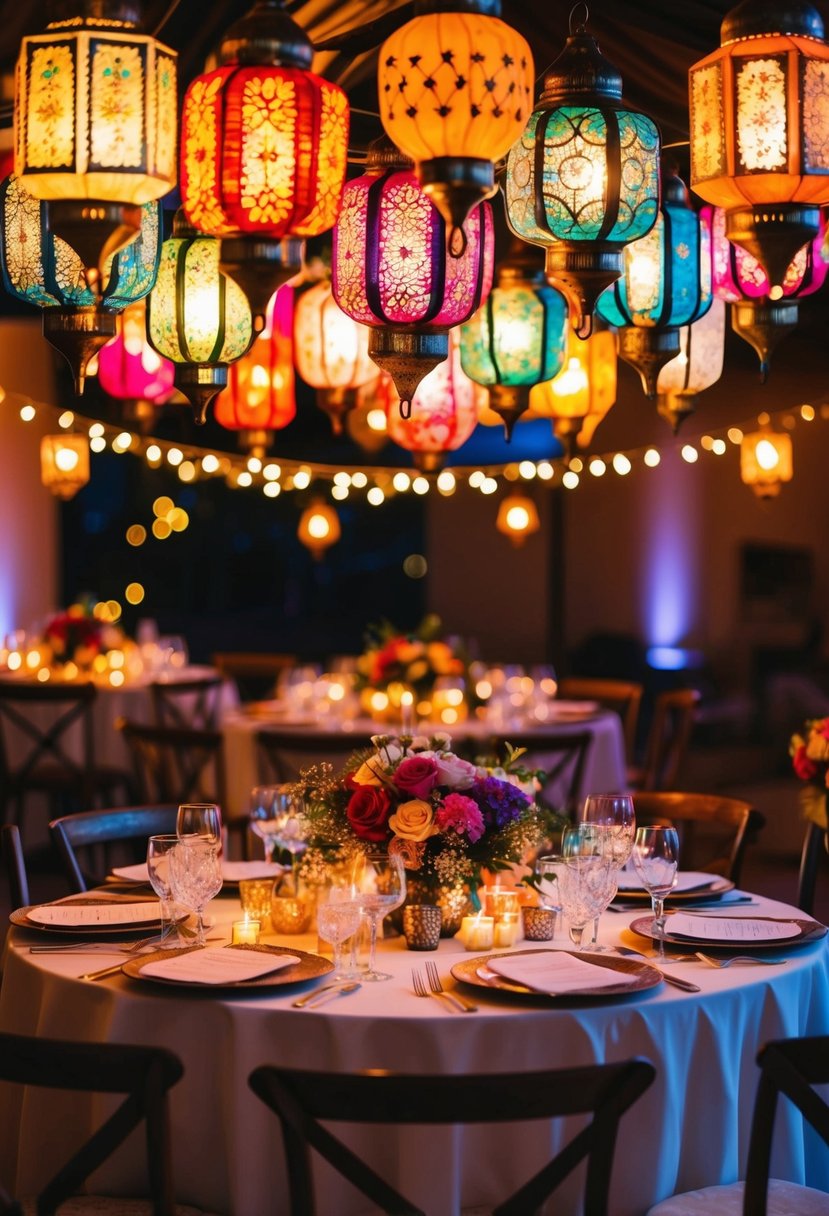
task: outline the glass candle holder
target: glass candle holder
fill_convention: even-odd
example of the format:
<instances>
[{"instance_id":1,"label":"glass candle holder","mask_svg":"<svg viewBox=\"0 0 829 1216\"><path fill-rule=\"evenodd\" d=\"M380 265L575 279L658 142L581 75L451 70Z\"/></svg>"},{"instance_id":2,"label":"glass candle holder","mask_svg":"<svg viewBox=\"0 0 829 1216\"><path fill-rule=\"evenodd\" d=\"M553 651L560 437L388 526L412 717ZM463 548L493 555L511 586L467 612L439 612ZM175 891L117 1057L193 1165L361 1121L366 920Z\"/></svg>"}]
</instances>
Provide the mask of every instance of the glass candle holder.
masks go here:
<instances>
[{"instance_id":1,"label":"glass candle holder","mask_svg":"<svg viewBox=\"0 0 829 1216\"><path fill-rule=\"evenodd\" d=\"M231 944L234 945L254 945L258 944L260 932L260 921L252 919L246 916L244 920L233 922Z\"/></svg>"},{"instance_id":2,"label":"glass candle holder","mask_svg":"<svg viewBox=\"0 0 829 1216\"><path fill-rule=\"evenodd\" d=\"M274 891L274 879L242 879L239 884L241 907L247 919L260 922L260 926L264 928L271 914L271 904Z\"/></svg>"},{"instance_id":3,"label":"glass candle holder","mask_svg":"<svg viewBox=\"0 0 829 1216\"><path fill-rule=\"evenodd\" d=\"M313 909L311 901L299 894L284 894L274 893L271 902L271 919L274 931L279 934L300 934L304 932L310 927Z\"/></svg>"},{"instance_id":4,"label":"glass candle holder","mask_svg":"<svg viewBox=\"0 0 829 1216\"><path fill-rule=\"evenodd\" d=\"M489 950L493 947L494 933L494 920L492 916L484 915L464 916L461 926L460 937L467 951Z\"/></svg>"}]
</instances>

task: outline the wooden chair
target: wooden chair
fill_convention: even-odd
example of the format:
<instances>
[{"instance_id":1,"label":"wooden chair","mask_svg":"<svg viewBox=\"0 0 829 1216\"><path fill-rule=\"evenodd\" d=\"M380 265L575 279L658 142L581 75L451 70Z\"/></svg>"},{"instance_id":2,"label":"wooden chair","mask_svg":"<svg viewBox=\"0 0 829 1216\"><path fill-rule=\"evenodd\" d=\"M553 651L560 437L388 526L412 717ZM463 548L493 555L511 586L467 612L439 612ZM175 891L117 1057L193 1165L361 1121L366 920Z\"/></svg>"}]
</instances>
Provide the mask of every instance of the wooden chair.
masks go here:
<instances>
[{"instance_id":1,"label":"wooden chair","mask_svg":"<svg viewBox=\"0 0 829 1216\"><path fill-rule=\"evenodd\" d=\"M588 732L551 732L542 734L536 733L508 732L501 736L492 737L484 748L477 744L475 749L478 753L488 751L494 755L500 754L505 739L515 748L526 748L527 756L521 759L531 768L536 766L545 770L546 778L541 794L543 800L557 811L572 818L576 814L582 795L585 768L593 736Z\"/></svg>"},{"instance_id":2,"label":"wooden chair","mask_svg":"<svg viewBox=\"0 0 829 1216\"><path fill-rule=\"evenodd\" d=\"M113 866L136 863L146 858L148 836L159 834L174 834L176 829L177 805L120 808L78 813L53 820L49 826L51 835L61 859L72 892L82 892L104 883Z\"/></svg>"},{"instance_id":3,"label":"wooden chair","mask_svg":"<svg viewBox=\"0 0 829 1216\"><path fill-rule=\"evenodd\" d=\"M587 1161L584 1210L592 1216L603 1216L607 1211L616 1134L621 1117L651 1084L656 1072L650 1061L633 1059L626 1062L530 1073L441 1076L407 1075L374 1069L351 1074L300 1071L270 1066L258 1067L249 1077L250 1088L279 1116L285 1150L292 1216L315 1216L311 1147L383 1212L397 1216L425 1216L418 1207L401 1195L318 1121L388 1125L499 1123L593 1114L592 1120L520 1190L493 1209L493 1216L531 1216L579 1162Z\"/></svg>"},{"instance_id":4,"label":"wooden chair","mask_svg":"<svg viewBox=\"0 0 829 1216\"><path fill-rule=\"evenodd\" d=\"M218 669L224 679L235 681L240 701L247 702L275 696L276 682L281 672L296 664L296 656L291 654L244 652L221 652L211 655L211 664Z\"/></svg>"},{"instance_id":5,"label":"wooden chair","mask_svg":"<svg viewBox=\"0 0 829 1216\"><path fill-rule=\"evenodd\" d=\"M674 788L691 739L696 709L701 694L695 689L679 689L659 694L656 698L653 718L648 732L643 765L639 768L632 768L628 774L629 783L634 789L649 790L662 790Z\"/></svg>"},{"instance_id":6,"label":"wooden chair","mask_svg":"<svg viewBox=\"0 0 829 1216\"><path fill-rule=\"evenodd\" d=\"M817 882L820 870L826 868L827 856L827 830L810 821L806 827L801 855L796 902L797 906L809 915L813 915Z\"/></svg>"},{"instance_id":7,"label":"wooden chair","mask_svg":"<svg viewBox=\"0 0 829 1216\"><path fill-rule=\"evenodd\" d=\"M174 728L140 725L120 718L116 724L129 748L134 762L139 801L148 805L179 804L186 802L217 802L223 806L226 787L222 735L219 731L184 728Z\"/></svg>"},{"instance_id":8,"label":"wooden chair","mask_svg":"<svg viewBox=\"0 0 829 1216\"><path fill-rule=\"evenodd\" d=\"M210 677L188 679L155 681L150 686L154 725L185 729L213 730L219 726L223 678L218 674Z\"/></svg>"},{"instance_id":9,"label":"wooden chair","mask_svg":"<svg viewBox=\"0 0 829 1216\"><path fill-rule=\"evenodd\" d=\"M14 824L3 824L0 828L0 852L6 877L9 894L10 908L13 910L30 905L28 881L19 828Z\"/></svg>"},{"instance_id":10,"label":"wooden chair","mask_svg":"<svg viewBox=\"0 0 829 1216\"><path fill-rule=\"evenodd\" d=\"M76 1216L93 1211L108 1216L128 1213L138 1216L200 1216L196 1209L175 1204L167 1093L183 1076L183 1065L174 1054L164 1049L97 1043L68 1042L0 1033L0 1080L27 1086L124 1096L124 1100L69 1159L37 1195L37 1212L46 1216L58 1212ZM147 1188L150 1198L139 1206L134 1200L88 1196L72 1201L88 1177L143 1123L145 1127ZM14 1201L5 1191L0 1190L0 1212L19 1215L33 1211L33 1201Z\"/></svg>"},{"instance_id":11,"label":"wooden chair","mask_svg":"<svg viewBox=\"0 0 829 1216\"><path fill-rule=\"evenodd\" d=\"M602 706L618 713L622 721L625 745L626 760L630 766L634 763L639 712L644 688L638 683L618 680L583 677L566 677L559 682L558 695L563 699L598 701Z\"/></svg>"},{"instance_id":12,"label":"wooden chair","mask_svg":"<svg viewBox=\"0 0 829 1216\"><path fill-rule=\"evenodd\" d=\"M709 1187L672 1197L657 1204L649 1210L648 1216L757 1216L824 1216L829 1209L829 1196L822 1191L769 1177L774 1123L779 1094L788 1098L829 1146L829 1105L813 1086L829 1084L829 1036L772 1041L761 1049L757 1058L761 1071L751 1127L745 1181Z\"/></svg>"},{"instance_id":13,"label":"wooden chair","mask_svg":"<svg viewBox=\"0 0 829 1216\"><path fill-rule=\"evenodd\" d=\"M93 683L67 684L36 684L1 681L0 686L0 807L3 822L21 823L27 795L38 793L48 797L52 815L74 808L87 809L105 799L113 805L118 801L118 791L130 793L129 774L114 766L97 765L94 752L93 709L98 690Z\"/></svg>"},{"instance_id":14,"label":"wooden chair","mask_svg":"<svg viewBox=\"0 0 829 1216\"><path fill-rule=\"evenodd\" d=\"M763 816L746 801L719 795L694 792L660 791L640 791L633 794L637 825L664 821L676 826L680 837L681 868L719 874L739 884L746 846L755 840L765 821Z\"/></svg>"},{"instance_id":15,"label":"wooden chair","mask_svg":"<svg viewBox=\"0 0 829 1216\"><path fill-rule=\"evenodd\" d=\"M302 771L323 761L329 761L336 766L358 749L371 748L370 737L342 732L283 732L271 730L262 730L256 733L256 744L260 759L260 765L269 780L279 783L296 781Z\"/></svg>"}]
</instances>

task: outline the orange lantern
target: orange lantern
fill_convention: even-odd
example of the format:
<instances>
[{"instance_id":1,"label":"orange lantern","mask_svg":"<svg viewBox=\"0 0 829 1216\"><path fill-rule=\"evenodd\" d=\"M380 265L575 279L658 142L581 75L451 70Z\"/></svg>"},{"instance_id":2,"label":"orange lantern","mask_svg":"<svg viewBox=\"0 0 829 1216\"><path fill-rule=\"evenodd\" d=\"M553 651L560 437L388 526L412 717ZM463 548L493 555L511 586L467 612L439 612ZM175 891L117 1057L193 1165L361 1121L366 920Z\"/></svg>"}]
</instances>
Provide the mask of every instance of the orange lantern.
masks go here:
<instances>
[{"instance_id":1,"label":"orange lantern","mask_svg":"<svg viewBox=\"0 0 829 1216\"><path fill-rule=\"evenodd\" d=\"M511 543L516 547L521 547L528 536L540 529L539 515L535 502L525 495L510 495L501 500L496 520L496 528L510 539Z\"/></svg>"},{"instance_id":2,"label":"orange lantern","mask_svg":"<svg viewBox=\"0 0 829 1216\"><path fill-rule=\"evenodd\" d=\"M317 391L318 404L330 416L334 433L342 435L344 415L356 405L355 390L377 378L377 367L368 355L369 329L359 324L341 310L334 298L330 281L325 279L297 293L294 310L294 346L296 367L303 380Z\"/></svg>"},{"instance_id":3,"label":"orange lantern","mask_svg":"<svg viewBox=\"0 0 829 1216\"><path fill-rule=\"evenodd\" d=\"M245 355L229 366L227 387L216 398L214 408L215 420L228 429L240 431L240 445L253 454L262 455L271 443L273 432L287 426L296 416L295 380L293 362L293 289L285 284L274 296L268 306L265 329Z\"/></svg>"},{"instance_id":4,"label":"orange lantern","mask_svg":"<svg viewBox=\"0 0 829 1216\"><path fill-rule=\"evenodd\" d=\"M305 510L300 519L297 531L298 538L311 552L315 560L320 560L328 548L341 538L341 527L337 511L322 499L316 499Z\"/></svg>"},{"instance_id":5,"label":"orange lantern","mask_svg":"<svg viewBox=\"0 0 829 1216\"><path fill-rule=\"evenodd\" d=\"M768 498L777 496L783 483L791 480L793 475L792 442L790 435L772 431L766 424L761 430L744 436L740 446L740 469L742 481L751 487L758 497Z\"/></svg>"},{"instance_id":6,"label":"orange lantern","mask_svg":"<svg viewBox=\"0 0 829 1216\"><path fill-rule=\"evenodd\" d=\"M534 387L530 395L530 406L535 416L552 418L555 433L570 455L576 440L581 448L588 446L597 427L615 402L617 379L617 363L615 335L608 331L596 330L584 341L570 333L564 366L557 376Z\"/></svg>"}]
</instances>

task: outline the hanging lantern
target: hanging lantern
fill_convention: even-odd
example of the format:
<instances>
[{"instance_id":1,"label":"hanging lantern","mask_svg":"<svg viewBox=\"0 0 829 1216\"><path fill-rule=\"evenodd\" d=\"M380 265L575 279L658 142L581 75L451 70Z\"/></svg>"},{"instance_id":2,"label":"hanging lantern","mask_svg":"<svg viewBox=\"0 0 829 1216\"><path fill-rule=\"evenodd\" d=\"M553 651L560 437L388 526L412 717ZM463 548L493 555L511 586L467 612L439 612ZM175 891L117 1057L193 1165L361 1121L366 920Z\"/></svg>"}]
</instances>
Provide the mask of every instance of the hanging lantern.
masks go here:
<instances>
[{"instance_id":1,"label":"hanging lantern","mask_svg":"<svg viewBox=\"0 0 829 1216\"><path fill-rule=\"evenodd\" d=\"M516 547L521 547L528 536L539 530L540 524L537 506L531 498L521 495L510 495L501 500L496 520L496 528L510 539L511 543Z\"/></svg>"},{"instance_id":2,"label":"hanging lantern","mask_svg":"<svg viewBox=\"0 0 829 1216\"><path fill-rule=\"evenodd\" d=\"M446 454L461 447L472 434L477 424L479 409L486 399L487 390L470 379L462 369L459 336L454 330L450 335L450 356L424 378L412 400L410 417L403 419L394 401L390 402L387 415L389 437L400 446L412 453L414 463L422 472L434 472L441 468Z\"/></svg>"},{"instance_id":3,"label":"hanging lantern","mask_svg":"<svg viewBox=\"0 0 829 1216\"><path fill-rule=\"evenodd\" d=\"M87 270L102 268L111 255L137 235L139 220L135 207L164 197L176 185L177 108L176 53L136 28L140 6L133 0L77 0L66 8L69 20L55 19L43 33L22 38L16 72L15 119L15 171L28 192L39 199L50 200L50 227L76 251Z\"/></svg>"},{"instance_id":4,"label":"hanging lantern","mask_svg":"<svg viewBox=\"0 0 829 1216\"><path fill-rule=\"evenodd\" d=\"M658 412L668 421L675 434L686 417L693 412L697 395L714 384L722 376L724 353L725 329L725 305L720 299L714 299L708 311L697 321L679 330L679 353L660 370L656 384Z\"/></svg>"},{"instance_id":5,"label":"hanging lantern","mask_svg":"<svg viewBox=\"0 0 829 1216\"><path fill-rule=\"evenodd\" d=\"M89 442L86 435L67 433L56 435L47 435L42 438L40 451L42 484L55 495L65 500L71 499L90 479Z\"/></svg>"},{"instance_id":6,"label":"hanging lantern","mask_svg":"<svg viewBox=\"0 0 829 1216\"><path fill-rule=\"evenodd\" d=\"M568 455L572 456L575 443L582 447L588 446L597 427L615 402L617 381L617 356L615 334L606 330L596 329L585 342L570 333L563 368L554 379L541 383L531 390L530 407L535 415L552 419L556 436L563 444Z\"/></svg>"},{"instance_id":7,"label":"hanging lantern","mask_svg":"<svg viewBox=\"0 0 829 1216\"><path fill-rule=\"evenodd\" d=\"M245 295L235 282L220 272L218 241L194 231L179 208L174 220L172 237L163 243L156 286L150 294L148 312L148 337L157 352L175 363L175 385L193 404L197 423L204 423L208 404L227 383L227 365L244 354L252 337L251 314Z\"/></svg>"},{"instance_id":8,"label":"hanging lantern","mask_svg":"<svg viewBox=\"0 0 829 1216\"><path fill-rule=\"evenodd\" d=\"M355 391L356 402L354 408L347 413L345 425L349 436L362 450L370 454L379 452L389 441L387 414L391 405L397 406L399 399L390 376L383 371L368 384L362 386Z\"/></svg>"},{"instance_id":9,"label":"hanging lantern","mask_svg":"<svg viewBox=\"0 0 829 1216\"><path fill-rule=\"evenodd\" d=\"M547 278L569 298L575 329L585 337L590 331L595 302L601 292L621 275L623 246L646 235L655 224L659 199L660 136L652 119L622 103L622 80L616 69L602 56L595 40L579 25L575 27L571 13L570 35L564 49L545 75L543 93L521 136L509 152L505 183L507 218L512 231L524 240L547 247L546 264Z\"/></svg>"},{"instance_id":10,"label":"hanging lantern","mask_svg":"<svg viewBox=\"0 0 829 1216\"><path fill-rule=\"evenodd\" d=\"M215 398L214 419L226 428L239 431L240 446L255 455L263 456L273 439L273 432L286 426L296 417L296 400L293 358L293 288L284 284L273 297L267 311L266 328L242 358L229 366L227 387Z\"/></svg>"},{"instance_id":11,"label":"hanging lantern","mask_svg":"<svg viewBox=\"0 0 829 1216\"><path fill-rule=\"evenodd\" d=\"M155 283L160 254L160 209L157 203L149 203L140 208L140 231L135 241L107 260L93 290L89 285L89 277L80 257L51 227L49 206L30 195L19 179L12 175L0 184L0 209L3 215L0 230L0 262L4 286L12 295L43 310L42 322L44 337L65 356L72 370L78 396L83 393L87 365L93 354L116 335L116 314L146 295Z\"/></svg>"},{"instance_id":12,"label":"hanging lantern","mask_svg":"<svg viewBox=\"0 0 829 1216\"><path fill-rule=\"evenodd\" d=\"M310 550L315 560L321 560L328 548L341 538L341 527L337 511L322 499L315 499L303 512L298 525L297 535L302 544Z\"/></svg>"},{"instance_id":13,"label":"hanging lantern","mask_svg":"<svg viewBox=\"0 0 829 1216\"><path fill-rule=\"evenodd\" d=\"M168 360L162 359L146 340L146 308L143 300L126 308L120 317L119 334L103 347L95 358L96 370L100 386L110 396L122 403L124 421L134 422L143 432L149 429L156 417L156 408L166 402L174 393L174 365Z\"/></svg>"},{"instance_id":14,"label":"hanging lantern","mask_svg":"<svg viewBox=\"0 0 829 1216\"><path fill-rule=\"evenodd\" d=\"M317 391L318 405L330 416L334 434L343 434L343 418L355 405L357 388L377 378L377 368L368 354L369 329L346 315L335 301L330 281L325 279L297 293L294 311L294 344L296 367L303 380Z\"/></svg>"},{"instance_id":15,"label":"hanging lantern","mask_svg":"<svg viewBox=\"0 0 829 1216\"><path fill-rule=\"evenodd\" d=\"M727 218L722 208L704 207L701 214L712 232L714 294L731 304L732 329L755 349L760 361L761 382L765 382L769 369L771 353L780 340L795 328L799 320L798 298L814 293L824 284L829 264L824 246L827 232L826 221L821 217L816 238L798 250L787 268L780 286L773 297L768 275L756 258L740 246L732 243L726 236Z\"/></svg>"},{"instance_id":16,"label":"hanging lantern","mask_svg":"<svg viewBox=\"0 0 829 1216\"><path fill-rule=\"evenodd\" d=\"M675 172L666 170L662 178L662 200L655 225L647 235L627 245L624 250L622 276L598 299L597 312L608 323L618 328L619 355L639 372L645 393L650 398L655 396L659 370L679 352L679 326L692 324L708 310L712 297L711 242L708 228L691 208L687 188Z\"/></svg>"},{"instance_id":17,"label":"hanging lantern","mask_svg":"<svg viewBox=\"0 0 829 1216\"><path fill-rule=\"evenodd\" d=\"M829 201L829 148L826 137L825 95L829 56L821 16L811 5L797 1L783 7L771 0L743 0L722 20L720 48L689 69L691 186L702 199L725 208L727 238L749 251L763 267L771 284L771 299L779 295L786 271L797 250L817 235L820 204Z\"/></svg>"},{"instance_id":18,"label":"hanging lantern","mask_svg":"<svg viewBox=\"0 0 829 1216\"><path fill-rule=\"evenodd\" d=\"M267 304L277 287L301 269L303 238L328 230L337 218L347 165L349 109L344 91L309 71L314 49L303 29L283 10L282 0L258 0L248 13L226 31L220 47L217 68L194 79L185 95L182 117L181 189L183 206L191 223L203 232L222 239L222 269L242 286L257 321L264 316Z\"/></svg>"},{"instance_id":19,"label":"hanging lantern","mask_svg":"<svg viewBox=\"0 0 829 1216\"><path fill-rule=\"evenodd\" d=\"M402 413L407 417L412 397L423 376L448 356L448 330L468 320L488 295L492 282L494 251L492 212L487 202L474 209L463 225L466 241L463 253L456 258L448 255L445 221L422 191L408 161L383 137L370 146L364 175L348 183L333 238L333 294L340 308L357 322L370 326L369 353L375 364L391 373L400 397Z\"/></svg>"},{"instance_id":20,"label":"hanging lantern","mask_svg":"<svg viewBox=\"0 0 829 1216\"><path fill-rule=\"evenodd\" d=\"M527 245L522 243L524 252L516 250L497 268L495 285L484 304L461 329L461 357L463 369L471 379L489 388L489 407L503 419L508 441L516 420L528 407L531 386L556 375L562 366L567 336L567 304L564 296L546 283L543 263Z\"/></svg>"},{"instance_id":21,"label":"hanging lantern","mask_svg":"<svg viewBox=\"0 0 829 1216\"><path fill-rule=\"evenodd\" d=\"M740 447L740 470L742 482L751 487L758 497L769 498L777 496L783 483L791 480L793 475L792 442L789 434L774 432L766 425L759 431L743 436Z\"/></svg>"},{"instance_id":22,"label":"hanging lantern","mask_svg":"<svg viewBox=\"0 0 829 1216\"><path fill-rule=\"evenodd\" d=\"M525 39L500 19L500 0L415 0L415 16L387 39L378 56L378 87L382 123L390 139L415 163L419 182L449 226L452 255L461 253L465 242L463 226L475 205L495 194L494 163L504 156L518 137L531 110L534 75L533 55Z\"/></svg>"}]
</instances>

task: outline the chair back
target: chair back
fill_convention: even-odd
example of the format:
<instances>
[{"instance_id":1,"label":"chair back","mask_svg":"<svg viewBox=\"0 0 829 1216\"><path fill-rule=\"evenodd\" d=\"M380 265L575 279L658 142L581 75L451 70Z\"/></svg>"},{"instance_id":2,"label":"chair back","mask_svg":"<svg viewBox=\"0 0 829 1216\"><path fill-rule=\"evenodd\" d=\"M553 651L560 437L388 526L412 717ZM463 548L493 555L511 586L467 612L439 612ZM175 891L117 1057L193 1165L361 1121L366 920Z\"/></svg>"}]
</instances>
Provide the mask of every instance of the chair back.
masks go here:
<instances>
[{"instance_id":1,"label":"chair back","mask_svg":"<svg viewBox=\"0 0 829 1216\"><path fill-rule=\"evenodd\" d=\"M97 810L60 817L49 824L51 835L61 859L71 890L81 892L102 884L114 865L136 863L146 859L148 836L159 834L174 834L176 829L177 805L163 805Z\"/></svg>"},{"instance_id":2,"label":"chair back","mask_svg":"<svg viewBox=\"0 0 829 1216\"><path fill-rule=\"evenodd\" d=\"M680 838L680 855L682 868L719 874L738 884L747 845L755 840L765 821L763 816L746 801L719 795L693 792L665 791L634 791L633 797L637 824L665 822L676 827Z\"/></svg>"},{"instance_id":3,"label":"chair back","mask_svg":"<svg viewBox=\"0 0 829 1216\"><path fill-rule=\"evenodd\" d=\"M567 677L559 681L558 694L562 699L598 701L602 706L618 713L622 721L625 745L625 754L628 765L634 763L638 722L644 686L638 683L612 679L603 679L587 677Z\"/></svg>"},{"instance_id":4,"label":"chair back","mask_svg":"<svg viewBox=\"0 0 829 1216\"><path fill-rule=\"evenodd\" d=\"M224 679L234 681L238 692L239 700L245 702L274 697L278 678L281 672L294 666L297 660L294 654L243 652L220 652L211 655L211 664L216 667Z\"/></svg>"},{"instance_id":5,"label":"chair back","mask_svg":"<svg viewBox=\"0 0 829 1216\"><path fill-rule=\"evenodd\" d=\"M140 725L120 718L116 724L127 744L133 759L139 799L148 805L179 804L187 802L217 802L223 806L226 786L222 734L217 731L186 728L172 728Z\"/></svg>"},{"instance_id":6,"label":"chair back","mask_svg":"<svg viewBox=\"0 0 829 1216\"><path fill-rule=\"evenodd\" d=\"M356 750L371 747L370 738L341 731L331 732L282 732L268 729L257 732L256 742L260 760L259 768L268 780L279 783L296 781L302 771L326 760L336 765L345 760Z\"/></svg>"},{"instance_id":7,"label":"chair back","mask_svg":"<svg viewBox=\"0 0 829 1216\"><path fill-rule=\"evenodd\" d=\"M394 1216L425 1216L419 1208L400 1194L319 1121L372 1124L458 1124L517 1122L577 1115L592 1115L592 1119L532 1178L493 1210L493 1216L531 1216L580 1162L587 1161L583 1209L593 1216L603 1216L607 1211L615 1142L620 1118L654 1080L655 1070L649 1061L636 1059L623 1062L534 1073L424 1076L372 1070L349 1074L301 1071L269 1066L258 1067L249 1077L250 1087L280 1118L288 1173L292 1216L314 1216L311 1147L384 1212Z\"/></svg>"},{"instance_id":8,"label":"chair back","mask_svg":"<svg viewBox=\"0 0 829 1216\"><path fill-rule=\"evenodd\" d=\"M653 718L648 733L642 769L637 773L631 774L634 787L646 790L668 790L675 787L692 735L696 706L701 698L697 689L678 689L659 694L656 698Z\"/></svg>"},{"instance_id":9,"label":"chair back","mask_svg":"<svg viewBox=\"0 0 829 1216\"><path fill-rule=\"evenodd\" d=\"M10 906L12 910L29 905L30 901L26 868L19 828L14 824L3 824L0 828L0 852L6 877L9 894Z\"/></svg>"},{"instance_id":10,"label":"chair back","mask_svg":"<svg viewBox=\"0 0 829 1216\"><path fill-rule=\"evenodd\" d=\"M164 1049L97 1043L68 1042L0 1033L0 1080L25 1085L95 1093L124 1094L124 1100L84 1144L63 1165L37 1196L37 1212L51 1213L80 1189L88 1177L105 1162L134 1129L145 1123L148 1189L154 1216L175 1216L175 1210L167 1091L183 1077L183 1066L174 1054ZM4 1196L7 1211L20 1211L9 1196ZM90 1211L96 1201L90 1196Z\"/></svg>"},{"instance_id":11,"label":"chair back","mask_svg":"<svg viewBox=\"0 0 829 1216\"><path fill-rule=\"evenodd\" d=\"M536 767L545 771L546 777L541 793L543 801L561 814L571 817L575 816L584 792L584 773L593 738L590 732L551 732L542 734L536 732L525 734L519 731L508 732L505 736L491 738L485 747L476 746L476 751L500 755L505 737L514 748L526 748L527 755L521 759L529 768Z\"/></svg>"},{"instance_id":12,"label":"chair back","mask_svg":"<svg viewBox=\"0 0 829 1216\"><path fill-rule=\"evenodd\" d=\"M189 679L156 681L150 685L154 725L185 729L213 730L219 725L223 679L220 673L209 677Z\"/></svg>"},{"instance_id":13,"label":"chair back","mask_svg":"<svg viewBox=\"0 0 829 1216\"><path fill-rule=\"evenodd\" d=\"M94 755L92 709L98 692L94 683L48 685L0 680L0 801L4 819L8 819L7 804L12 797L18 803L18 818L22 807L22 800L31 788L41 788L37 783L47 772L54 778L59 778L64 786L75 790L79 801L91 806L94 799ZM79 734L80 748L76 743Z\"/></svg>"},{"instance_id":14,"label":"chair back","mask_svg":"<svg viewBox=\"0 0 829 1216\"><path fill-rule=\"evenodd\" d=\"M826 829L813 822L809 822L806 827L800 862L796 902L797 906L809 915L813 915L817 882L820 870L826 868L829 835Z\"/></svg>"}]
</instances>

